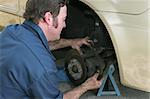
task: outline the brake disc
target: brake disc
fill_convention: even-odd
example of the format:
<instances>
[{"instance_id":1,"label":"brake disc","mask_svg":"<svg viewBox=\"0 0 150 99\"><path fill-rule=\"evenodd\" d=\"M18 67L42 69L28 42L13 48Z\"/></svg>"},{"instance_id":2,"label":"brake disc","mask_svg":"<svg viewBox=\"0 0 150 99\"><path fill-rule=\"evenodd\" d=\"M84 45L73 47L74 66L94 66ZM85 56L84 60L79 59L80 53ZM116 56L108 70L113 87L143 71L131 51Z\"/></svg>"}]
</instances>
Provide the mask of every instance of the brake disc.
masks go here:
<instances>
[{"instance_id":1,"label":"brake disc","mask_svg":"<svg viewBox=\"0 0 150 99\"><path fill-rule=\"evenodd\" d=\"M66 56L65 61L65 70L68 77L71 82L75 85L79 85L84 82L87 78L88 74L87 73L87 66L86 66L84 58L75 50L71 50L71 52L70 50Z\"/></svg>"}]
</instances>

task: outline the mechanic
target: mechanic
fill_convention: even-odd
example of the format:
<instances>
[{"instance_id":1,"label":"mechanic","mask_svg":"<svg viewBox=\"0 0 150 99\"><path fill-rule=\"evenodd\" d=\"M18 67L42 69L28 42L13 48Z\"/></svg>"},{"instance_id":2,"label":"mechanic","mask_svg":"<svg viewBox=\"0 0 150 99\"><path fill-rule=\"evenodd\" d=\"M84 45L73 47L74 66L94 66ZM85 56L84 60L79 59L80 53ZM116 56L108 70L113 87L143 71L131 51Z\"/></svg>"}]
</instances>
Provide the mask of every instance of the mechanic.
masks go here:
<instances>
[{"instance_id":1,"label":"mechanic","mask_svg":"<svg viewBox=\"0 0 150 99\"><path fill-rule=\"evenodd\" d=\"M97 80L98 74L95 75L87 79L84 83L77 87L63 94L58 88L59 80L56 75L57 74L57 70L55 62L55 59L52 54L48 46L51 45L51 49L55 49L68 46L72 46L72 48L78 49L83 44L89 45L87 38L71 40L60 39L60 34L63 28L67 27L66 26L65 20L67 16L67 8L65 0L28 0L26 6L24 16L25 20L23 24L10 25L5 28L0 35L0 42L1 40L0 49L0 89L1 87L0 94L0 98L9 99L77 99L86 91L94 89L99 88L101 84L101 80ZM61 43L57 42L65 40L67 44ZM58 47L57 44L59 44L60 47ZM56 41L55 43L52 41Z\"/></svg>"}]
</instances>

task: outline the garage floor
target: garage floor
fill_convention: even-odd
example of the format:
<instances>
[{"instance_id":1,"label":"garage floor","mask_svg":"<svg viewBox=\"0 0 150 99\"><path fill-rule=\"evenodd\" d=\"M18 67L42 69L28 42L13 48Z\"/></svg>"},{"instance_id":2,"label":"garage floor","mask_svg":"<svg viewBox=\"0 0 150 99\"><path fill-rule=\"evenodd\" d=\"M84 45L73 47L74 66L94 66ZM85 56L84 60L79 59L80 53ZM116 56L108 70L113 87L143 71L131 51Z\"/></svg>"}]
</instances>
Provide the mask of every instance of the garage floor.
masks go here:
<instances>
[{"instance_id":1,"label":"garage floor","mask_svg":"<svg viewBox=\"0 0 150 99\"><path fill-rule=\"evenodd\" d=\"M122 96L117 97L119 96L96 96L96 92L95 94L94 91L90 91L82 95L80 99L150 99L150 93L137 90L129 88L122 86L119 87L119 88L121 92L121 94ZM72 89L73 88L75 87L70 83L68 82L62 82L60 85L60 90L63 92L65 92Z\"/></svg>"}]
</instances>

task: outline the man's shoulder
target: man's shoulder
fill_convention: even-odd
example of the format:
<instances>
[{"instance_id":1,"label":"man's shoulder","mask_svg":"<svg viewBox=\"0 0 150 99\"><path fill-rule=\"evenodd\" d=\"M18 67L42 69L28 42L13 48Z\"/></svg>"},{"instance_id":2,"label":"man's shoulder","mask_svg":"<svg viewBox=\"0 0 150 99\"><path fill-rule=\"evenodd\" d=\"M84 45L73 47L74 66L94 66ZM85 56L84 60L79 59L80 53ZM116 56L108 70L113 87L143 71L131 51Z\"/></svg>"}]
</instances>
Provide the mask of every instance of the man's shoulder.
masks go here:
<instances>
[{"instance_id":1,"label":"man's shoulder","mask_svg":"<svg viewBox=\"0 0 150 99\"><path fill-rule=\"evenodd\" d=\"M11 25L6 28L4 32L9 35L5 35L2 40L3 44L0 45L0 50L1 50L4 57L6 58L5 61L10 64L17 64L17 66L24 64L24 65L29 66L35 68L39 66L47 71L55 71L56 69L55 65L56 65L53 58L42 44L31 32L26 30L26 29L19 25Z\"/></svg>"},{"instance_id":2,"label":"man's shoulder","mask_svg":"<svg viewBox=\"0 0 150 99\"><path fill-rule=\"evenodd\" d=\"M18 40L21 36L24 37L22 35L28 32L30 32L26 30L26 29L21 26L21 24L15 24L11 25L6 26L6 28L2 31L1 32L0 36L2 37L0 39L2 40L7 39L8 41L11 40L16 40L14 41Z\"/></svg>"}]
</instances>

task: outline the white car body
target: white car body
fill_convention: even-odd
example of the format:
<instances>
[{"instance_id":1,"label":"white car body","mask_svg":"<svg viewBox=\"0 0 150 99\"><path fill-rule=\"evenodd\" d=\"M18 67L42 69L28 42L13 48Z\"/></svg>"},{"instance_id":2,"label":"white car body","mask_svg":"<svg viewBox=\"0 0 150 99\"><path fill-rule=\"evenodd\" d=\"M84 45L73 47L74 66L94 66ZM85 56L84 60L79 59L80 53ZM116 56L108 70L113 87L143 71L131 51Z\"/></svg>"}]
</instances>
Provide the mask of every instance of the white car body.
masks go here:
<instances>
[{"instance_id":1,"label":"white car body","mask_svg":"<svg viewBox=\"0 0 150 99\"><path fill-rule=\"evenodd\" d=\"M150 92L150 0L79 0L82 2L89 6L89 7L95 11L104 24L111 38L116 53L117 59L119 66L119 70L121 82L124 85L133 88L145 91ZM21 23L24 19L21 17L23 13L25 8L25 4L26 0L0 0L0 27L5 26L9 24L17 23Z\"/></svg>"}]
</instances>

